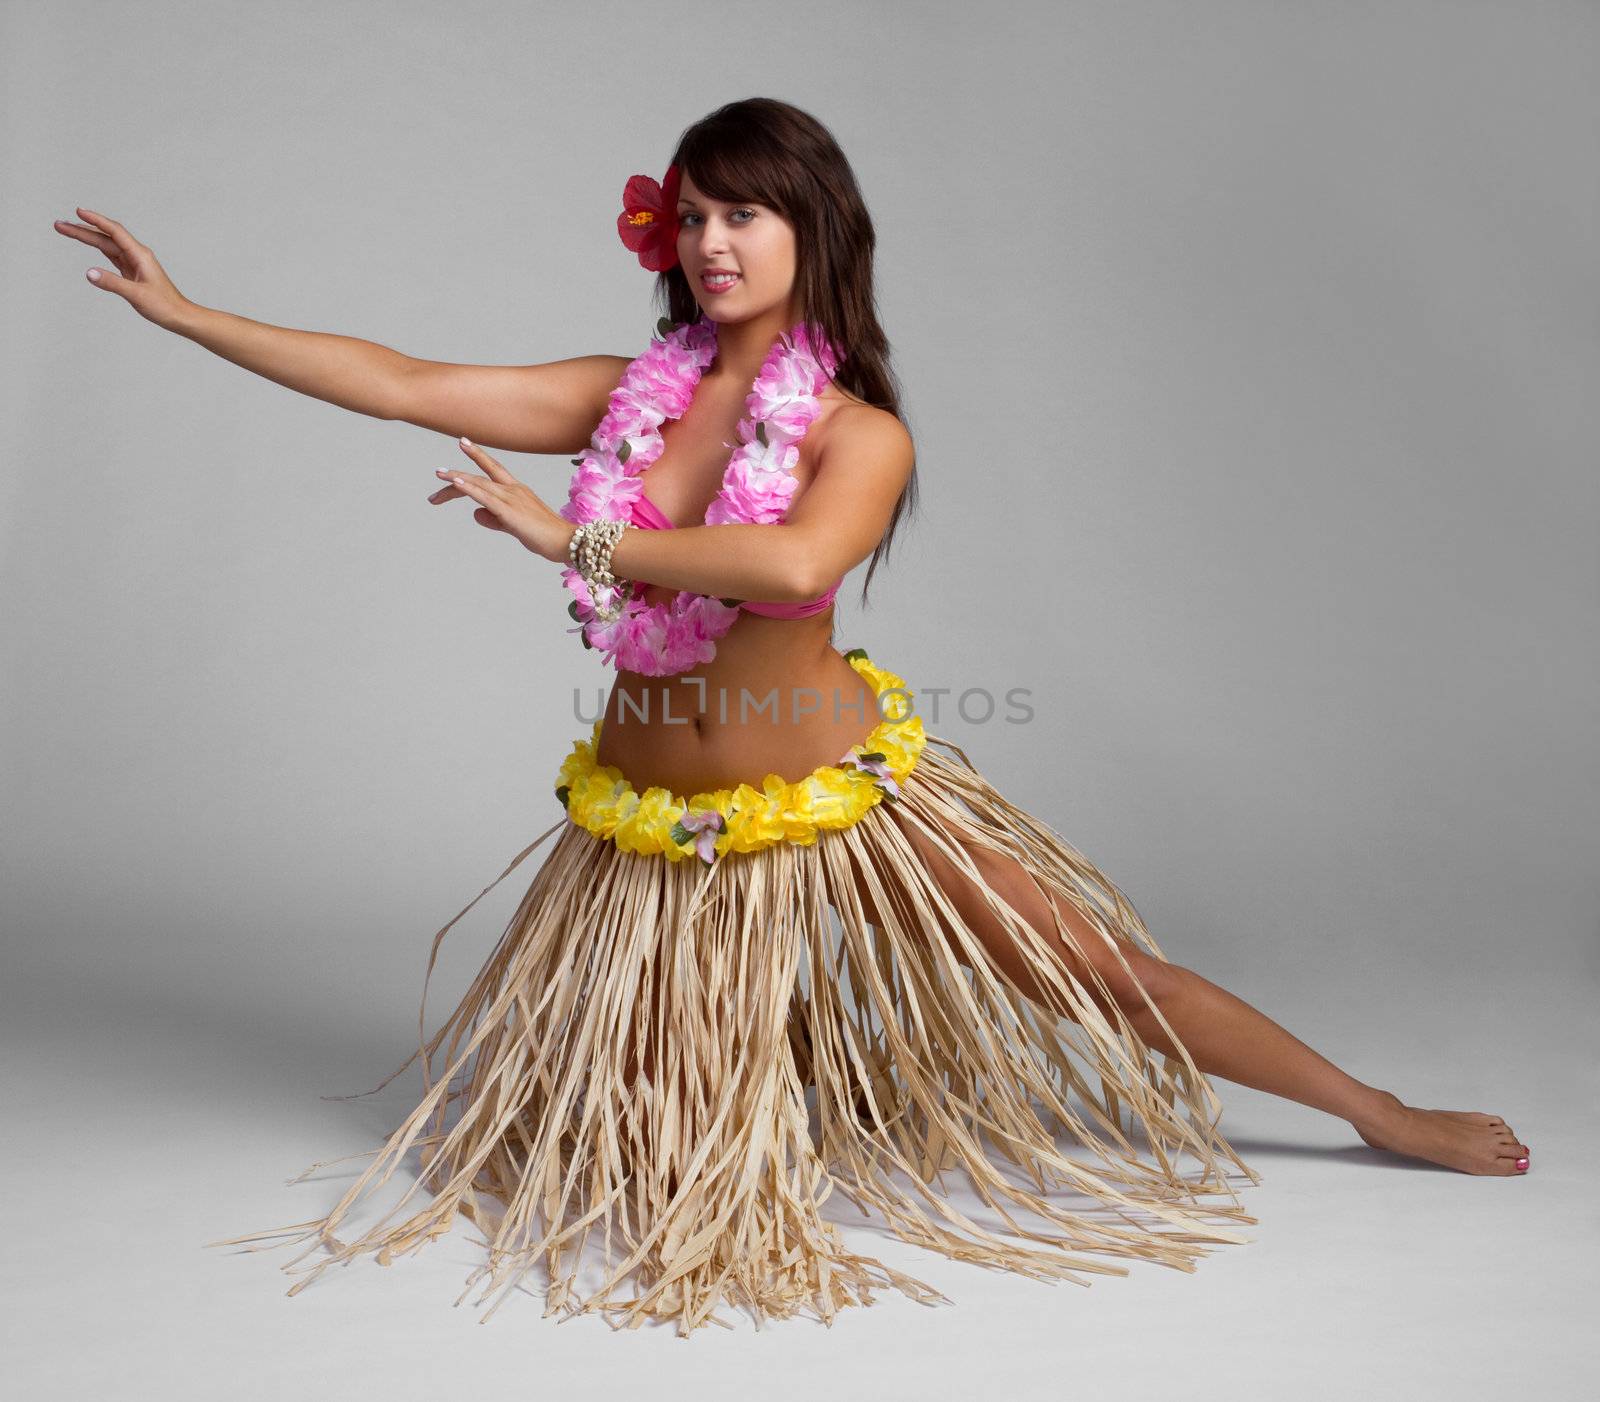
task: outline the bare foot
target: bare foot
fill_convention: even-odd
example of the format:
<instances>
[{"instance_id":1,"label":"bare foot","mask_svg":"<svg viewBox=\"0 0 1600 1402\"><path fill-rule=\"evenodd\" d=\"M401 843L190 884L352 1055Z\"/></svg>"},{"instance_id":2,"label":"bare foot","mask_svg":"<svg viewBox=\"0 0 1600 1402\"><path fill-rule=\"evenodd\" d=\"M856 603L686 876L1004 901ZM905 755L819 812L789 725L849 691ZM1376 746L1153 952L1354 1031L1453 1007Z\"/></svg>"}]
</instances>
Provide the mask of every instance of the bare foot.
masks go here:
<instances>
[{"instance_id":1,"label":"bare foot","mask_svg":"<svg viewBox=\"0 0 1600 1402\"><path fill-rule=\"evenodd\" d=\"M1371 1120L1351 1121L1361 1138L1372 1147L1424 1159L1474 1175L1518 1176L1526 1170L1529 1152L1500 1117L1484 1113L1415 1108L1385 1091L1383 1105Z\"/></svg>"}]
</instances>

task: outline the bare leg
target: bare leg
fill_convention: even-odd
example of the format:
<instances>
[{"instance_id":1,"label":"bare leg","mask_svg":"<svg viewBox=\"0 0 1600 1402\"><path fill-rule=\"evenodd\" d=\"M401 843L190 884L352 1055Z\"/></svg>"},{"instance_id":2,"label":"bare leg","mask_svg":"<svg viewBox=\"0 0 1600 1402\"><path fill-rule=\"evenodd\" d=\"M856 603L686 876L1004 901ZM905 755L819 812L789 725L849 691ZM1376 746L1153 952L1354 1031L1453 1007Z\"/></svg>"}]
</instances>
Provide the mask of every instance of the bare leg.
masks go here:
<instances>
[{"instance_id":1,"label":"bare leg","mask_svg":"<svg viewBox=\"0 0 1600 1402\"><path fill-rule=\"evenodd\" d=\"M1203 1072L1297 1101L1346 1119L1370 1146L1422 1158L1474 1174L1508 1175L1520 1172L1514 1162L1530 1153L1500 1117L1482 1113L1421 1109L1405 1105L1397 1096L1356 1080L1252 1006L1189 969L1169 964L1165 967L1173 978L1157 1002L1161 1012ZM1142 1023L1130 1015L1130 1020L1151 1045L1168 1052L1167 1039L1151 1015Z\"/></svg>"},{"instance_id":2,"label":"bare leg","mask_svg":"<svg viewBox=\"0 0 1600 1402\"><path fill-rule=\"evenodd\" d=\"M1500 1117L1483 1113L1421 1109L1352 1077L1255 1008L1191 970L1124 945L1123 952L1137 987L1095 927L1065 899L1047 900L1046 893L1014 858L971 844L962 843L988 885L1051 942L1052 949L1086 989L1095 989L1091 965L1132 1027L1150 1047L1173 1056L1177 1050L1161 1022L1163 1018L1202 1072L1297 1101L1347 1120L1367 1144L1479 1175L1515 1175L1517 1159L1530 1153ZM909 825L904 829L969 929L977 933L986 951L1026 996L1039 996L1024 961L1004 927L963 872L924 835ZM1062 940L1049 913L1052 902L1077 943L1075 949ZM870 912L868 893L861 885L857 893ZM1095 1001L1110 1015L1103 998L1094 991Z\"/></svg>"}]
</instances>

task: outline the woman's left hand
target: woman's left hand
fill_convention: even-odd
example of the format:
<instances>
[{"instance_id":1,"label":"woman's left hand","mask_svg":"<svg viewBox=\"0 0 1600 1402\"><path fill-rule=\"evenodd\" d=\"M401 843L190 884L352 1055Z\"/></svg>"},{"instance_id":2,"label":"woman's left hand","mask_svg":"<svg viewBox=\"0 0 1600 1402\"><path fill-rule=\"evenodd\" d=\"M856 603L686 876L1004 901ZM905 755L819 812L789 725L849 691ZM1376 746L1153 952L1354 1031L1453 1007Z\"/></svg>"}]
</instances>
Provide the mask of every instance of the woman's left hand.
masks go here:
<instances>
[{"instance_id":1,"label":"woman's left hand","mask_svg":"<svg viewBox=\"0 0 1600 1402\"><path fill-rule=\"evenodd\" d=\"M452 483L429 496L428 500L436 505L465 496L481 504L472 516L480 525L511 534L532 552L554 562L566 562L568 544L575 527L566 521L484 449L463 437L457 441L463 452L486 473L484 478L459 471L437 470L437 475Z\"/></svg>"}]
</instances>

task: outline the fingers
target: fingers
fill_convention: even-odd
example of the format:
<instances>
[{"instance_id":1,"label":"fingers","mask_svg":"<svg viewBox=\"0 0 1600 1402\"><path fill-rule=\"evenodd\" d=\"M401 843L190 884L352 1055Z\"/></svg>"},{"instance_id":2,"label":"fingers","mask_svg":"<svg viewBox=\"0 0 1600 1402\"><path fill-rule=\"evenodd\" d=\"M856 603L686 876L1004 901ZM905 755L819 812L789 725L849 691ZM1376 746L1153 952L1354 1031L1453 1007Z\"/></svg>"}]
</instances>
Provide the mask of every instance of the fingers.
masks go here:
<instances>
[{"instance_id":1,"label":"fingers","mask_svg":"<svg viewBox=\"0 0 1600 1402\"><path fill-rule=\"evenodd\" d=\"M118 221L78 206L75 211L91 225L100 230L112 240L119 250L131 256L142 247Z\"/></svg>"},{"instance_id":2,"label":"fingers","mask_svg":"<svg viewBox=\"0 0 1600 1402\"><path fill-rule=\"evenodd\" d=\"M441 469L436 471L436 475L445 479L451 486L445 491L453 491L458 495L471 495L477 500L486 500L495 493L496 484L464 473Z\"/></svg>"},{"instance_id":3,"label":"fingers","mask_svg":"<svg viewBox=\"0 0 1600 1402\"><path fill-rule=\"evenodd\" d=\"M123 252L111 236L85 224L77 224L64 220L55 220L54 225L57 231L95 249L104 255L115 269L115 274L101 268L89 269L86 275L92 284L105 288L120 291L119 283L132 278L133 267L129 256Z\"/></svg>"},{"instance_id":4,"label":"fingers","mask_svg":"<svg viewBox=\"0 0 1600 1402\"><path fill-rule=\"evenodd\" d=\"M89 226L57 219L53 226L61 233L93 247L109 256L116 252L116 245L110 238Z\"/></svg>"},{"instance_id":5,"label":"fingers","mask_svg":"<svg viewBox=\"0 0 1600 1402\"><path fill-rule=\"evenodd\" d=\"M482 468L490 480L499 483L510 483L516 480L510 472L480 446L473 443L463 435L458 442L464 453Z\"/></svg>"},{"instance_id":6,"label":"fingers","mask_svg":"<svg viewBox=\"0 0 1600 1402\"><path fill-rule=\"evenodd\" d=\"M435 474L454 484L430 497L430 501L450 500L455 495L468 495L485 504L501 501L501 488L508 485L520 485L511 473L480 446L463 436L457 440L463 452L485 471L487 480L462 473L438 469Z\"/></svg>"},{"instance_id":7,"label":"fingers","mask_svg":"<svg viewBox=\"0 0 1600 1402\"><path fill-rule=\"evenodd\" d=\"M457 472L450 472L440 469L435 473L451 484L430 495L428 499L433 505L463 497L467 497L481 504L483 511L474 514L481 516L486 512L497 515L504 507L505 499L498 484L481 478Z\"/></svg>"},{"instance_id":8,"label":"fingers","mask_svg":"<svg viewBox=\"0 0 1600 1402\"><path fill-rule=\"evenodd\" d=\"M454 485L446 485L433 493L427 498L429 502L436 504L460 498L466 494ZM451 475L443 470L437 470L436 475L445 478L449 484L454 481Z\"/></svg>"},{"instance_id":9,"label":"fingers","mask_svg":"<svg viewBox=\"0 0 1600 1402\"><path fill-rule=\"evenodd\" d=\"M429 496L428 501L437 504L465 496L479 504L472 514L477 524L511 535L533 553L552 558L546 551L554 548L553 539L546 527L545 517L561 527L560 548L566 550L571 529L523 484L510 474L491 456L463 436L458 444L490 477L479 477L460 471L437 469L435 474L450 483Z\"/></svg>"},{"instance_id":10,"label":"fingers","mask_svg":"<svg viewBox=\"0 0 1600 1402\"><path fill-rule=\"evenodd\" d=\"M144 250L119 223L93 211L78 207L76 212L88 222L84 224L76 224L63 220L54 220L54 227L65 236L72 237L102 253L112 265L116 272L101 268L92 268L86 271L86 279L102 289L115 291L131 300L124 288L138 282L139 256Z\"/></svg>"},{"instance_id":11,"label":"fingers","mask_svg":"<svg viewBox=\"0 0 1600 1402\"><path fill-rule=\"evenodd\" d=\"M438 470L437 475L447 478L454 484L440 489L428 497L430 503L437 504L463 497L469 497L482 503L472 513L474 520L480 525L509 534L510 528L501 518L498 512L500 501L496 485L478 478Z\"/></svg>"}]
</instances>

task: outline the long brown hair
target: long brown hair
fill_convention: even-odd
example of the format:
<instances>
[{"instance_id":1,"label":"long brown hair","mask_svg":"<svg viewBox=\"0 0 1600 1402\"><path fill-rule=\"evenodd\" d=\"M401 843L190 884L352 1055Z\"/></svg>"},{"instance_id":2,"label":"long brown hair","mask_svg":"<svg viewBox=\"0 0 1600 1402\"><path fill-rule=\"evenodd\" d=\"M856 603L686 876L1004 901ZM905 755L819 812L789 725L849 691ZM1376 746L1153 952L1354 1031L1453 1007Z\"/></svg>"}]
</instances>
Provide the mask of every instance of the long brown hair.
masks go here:
<instances>
[{"instance_id":1,"label":"long brown hair","mask_svg":"<svg viewBox=\"0 0 1600 1402\"><path fill-rule=\"evenodd\" d=\"M898 382L890 363L889 344L878 320L873 281L874 228L850 164L831 133L811 115L779 99L749 98L724 105L684 130L670 159L704 192L717 200L758 202L781 213L796 229L796 319L817 323L845 356L832 380L857 398L892 413L905 424ZM675 324L698 320L702 312L680 265L657 274L656 295ZM918 494L915 464L873 555L861 591L862 604L880 559L886 556L902 516L915 511Z\"/></svg>"}]
</instances>

